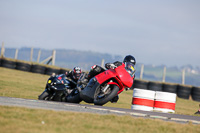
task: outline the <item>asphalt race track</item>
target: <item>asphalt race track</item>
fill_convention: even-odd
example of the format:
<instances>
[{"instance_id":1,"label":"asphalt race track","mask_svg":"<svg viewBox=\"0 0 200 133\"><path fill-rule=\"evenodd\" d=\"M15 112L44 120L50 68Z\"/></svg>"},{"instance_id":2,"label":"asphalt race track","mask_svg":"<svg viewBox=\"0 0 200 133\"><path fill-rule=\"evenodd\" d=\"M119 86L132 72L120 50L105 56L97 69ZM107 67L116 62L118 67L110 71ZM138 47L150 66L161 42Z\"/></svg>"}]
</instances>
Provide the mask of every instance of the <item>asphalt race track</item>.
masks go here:
<instances>
[{"instance_id":1,"label":"asphalt race track","mask_svg":"<svg viewBox=\"0 0 200 133\"><path fill-rule=\"evenodd\" d=\"M0 105L9 106L25 107L29 108L42 109L53 110L58 111L62 111L81 112L95 113L102 114L108 114L125 115L129 115L133 117L138 117L154 119L161 119L167 121L172 121L180 123L187 123L200 124L200 117L198 116L183 115L167 113L154 112L148 111L144 111L128 109L118 108L108 107L91 105L77 104L61 102L47 101L38 100L26 99L18 98L4 97L0 97Z\"/></svg>"}]
</instances>

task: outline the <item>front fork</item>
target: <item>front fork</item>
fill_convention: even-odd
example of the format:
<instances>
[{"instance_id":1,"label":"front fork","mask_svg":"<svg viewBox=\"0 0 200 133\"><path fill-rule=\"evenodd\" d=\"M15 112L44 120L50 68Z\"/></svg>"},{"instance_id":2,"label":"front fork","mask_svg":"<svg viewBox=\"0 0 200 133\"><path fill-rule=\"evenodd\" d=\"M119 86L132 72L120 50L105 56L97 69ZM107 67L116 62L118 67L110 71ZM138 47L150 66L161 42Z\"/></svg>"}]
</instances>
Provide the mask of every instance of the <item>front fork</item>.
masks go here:
<instances>
[{"instance_id":1,"label":"front fork","mask_svg":"<svg viewBox=\"0 0 200 133\"><path fill-rule=\"evenodd\" d=\"M104 88L103 87L101 91L105 94L105 92L107 92L108 87L109 89L110 84L107 84ZM114 81L111 80L107 83L112 82Z\"/></svg>"},{"instance_id":2,"label":"front fork","mask_svg":"<svg viewBox=\"0 0 200 133\"><path fill-rule=\"evenodd\" d=\"M55 96L55 93L52 94L52 93L49 88L46 88L45 91L48 92L49 96L48 100L52 101L54 96Z\"/></svg>"},{"instance_id":3,"label":"front fork","mask_svg":"<svg viewBox=\"0 0 200 133\"><path fill-rule=\"evenodd\" d=\"M106 87L102 88L102 90L101 91L105 94L108 89L110 86L110 84L107 84Z\"/></svg>"}]
</instances>

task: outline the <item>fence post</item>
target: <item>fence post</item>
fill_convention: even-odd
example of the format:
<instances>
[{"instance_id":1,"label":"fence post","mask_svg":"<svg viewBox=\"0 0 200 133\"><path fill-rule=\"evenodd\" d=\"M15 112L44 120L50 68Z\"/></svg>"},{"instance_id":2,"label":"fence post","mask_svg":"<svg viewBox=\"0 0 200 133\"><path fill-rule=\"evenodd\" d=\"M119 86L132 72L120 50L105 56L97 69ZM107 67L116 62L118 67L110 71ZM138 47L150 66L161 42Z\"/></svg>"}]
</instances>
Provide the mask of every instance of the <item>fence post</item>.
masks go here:
<instances>
[{"instance_id":1,"label":"fence post","mask_svg":"<svg viewBox=\"0 0 200 133\"><path fill-rule=\"evenodd\" d=\"M144 65L143 63L141 66L140 77L141 80L143 77Z\"/></svg>"},{"instance_id":2,"label":"fence post","mask_svg":"<svg viewBox=\"0 0 200 133\"><path fill-rule=\"evenodd\" d=\"M37 63L38 62L39 63L41 52L41 48L38 53Z\"/></svg>"},{"instance_id":3,"label":"fence post","mask_svg":"<svg viewBox=\"0 0 200 133\"><path fill-rule=\"evenodd\" d=\"M32 62L33 52L33 48L31 48L30 61L31 62Z\"/></svg>"},{"instance_id":4,"label":"fence post","mask_svg":"<svg viewBox=\"0 0 200 133\"><path fill-rule=\"evenodd\" d=\"M15 54L15 59L19 58L18 57L18 49L16 49Z\"/></svg>"},{"instance_id":5,"label":"fence post","mask_svg":"<svg viewBox=\"0 0 200 133\"><path fill-rule=\"evenodd\" d=\"M102 59L101 63L101 67L105 68L104 67L104 59Z\"/></svg>"},{"instance_id":6,"label":"fence post","mask_svg":"<svg viewBox=\"0 0 200 133\"><path fill-rule=\"evenodd\" d=\"M56 52L57 51L53 50L52 55L45 59L46 60L41 61L41 65L42 64L47 61L47 63L48 65L51 61L53 66L54 64L55 66L55 62Z\"/></svg>"},{"instance_id":7,"label":"fence post","mask_svg":"<svg viewBox=\"0 0 200 133\"><path fill-rule=\"evenodd\" d=\"M57 51L53 50L52 57L52 65L55 65L55 62L56 52Z\"/></svg>"},{"instance_id":8,"label":"fence post","mask_svg":"<svg viewBox=\"0 0 200 133\"><path fill-rule=\"evenodd\" d=\"M162 82L165 82L166 72L166 66L164 66L163 73L163 77Z\"/></svg>"},{"instance_id":9,"label":"fence post","mask_svg":"<svg viewBox=\"0 0 200 133\"><path fill-rule=\"evenodd\" d=\"M4 47L4 42L2 42L1 52L1 56L0 57L4 57L5 48Z\"/></svg>"},{"instance_id":10,"label":"fence post","mask_svg":"<svg viewBox=\"0 0 200 133\"><path fill-rule=\"evenodd\" d=\"M185 67L182 71L182 83L184 86L185 82Z\"/></svg>"}]
</instances>

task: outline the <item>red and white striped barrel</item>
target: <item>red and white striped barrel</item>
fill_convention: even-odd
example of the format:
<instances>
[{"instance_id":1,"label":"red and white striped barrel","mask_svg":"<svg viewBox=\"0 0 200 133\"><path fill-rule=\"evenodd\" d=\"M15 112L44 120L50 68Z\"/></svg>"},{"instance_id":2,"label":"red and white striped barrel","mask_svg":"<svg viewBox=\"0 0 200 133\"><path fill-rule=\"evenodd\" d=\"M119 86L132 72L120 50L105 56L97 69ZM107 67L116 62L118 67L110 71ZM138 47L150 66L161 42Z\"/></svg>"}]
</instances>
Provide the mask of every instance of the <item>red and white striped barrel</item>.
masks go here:
<instances>
[{"instance_id":1,"label":"red and white striped barrel","mask_svg":"<svg viewBox=\"0 0 200 133\"><path fill-rule=\"evenodd\" d=\"M140 110L149 111L153 111L154 102L155 92L155 91L140 89L134 88L133 93L132 104L131 109Z\"/></svg>"},{"instance_id":2,"label":"red and white striped barrel","mask_svg":"<svg viewBox=\"0 0 200 133\"><path fill-rule=\"evenodd\" d=\"M160 92L156 91L155 98L154 107L154 111L160 111L166 113L174 113L175 111L176 98L176 94L174 93L164 92Z\"/></svg>"}]
</instances>

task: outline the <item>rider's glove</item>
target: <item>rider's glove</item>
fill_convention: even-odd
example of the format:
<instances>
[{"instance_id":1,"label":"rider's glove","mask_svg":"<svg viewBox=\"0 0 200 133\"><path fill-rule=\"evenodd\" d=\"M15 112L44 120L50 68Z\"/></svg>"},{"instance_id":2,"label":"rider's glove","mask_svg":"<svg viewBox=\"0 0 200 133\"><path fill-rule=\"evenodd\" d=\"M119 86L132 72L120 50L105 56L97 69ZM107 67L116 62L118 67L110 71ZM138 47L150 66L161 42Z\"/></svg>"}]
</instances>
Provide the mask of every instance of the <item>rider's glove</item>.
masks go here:
<instances>
[{"instance_id":1,"label":"rider's glove","mask_svg":"<svg viewBox=\"0 0 200 133\"><path fill-rule=\"evenodd\" d=\"M107 69L111 69L109 68L114 69L117 67L113 64L111 63L106 63L105 66Z\"/></svg>"},{"instance_id":2,"label":"rider's glove","mask_svg":"<svg viewBox=\"0 0 200 133\"><path fill-rule=\"evenodd\" d=\"M112 69L116 69L114 68L118 67L113 64L111 64L110 67Z\"/></svg>"},{"instance_id":3,"label":"rider's glove","mask_svg":"<svg viewBox=\"0 0 200 133\"><path fill-rule=\"evenodd\" d=\"M105 66L106 69L109 69L110 68L110 64L112 63L106 63Z\"/></svg>"},{"instance_id":4,"label":"rider's glove","mask_svg":"<svg viewBox=\"0 0 200 133\"><path fill-rule=\"evenodd\" d=\"M56 75L56 73L52 73L52 75L50 76L55 77Z\"/></svg>"}]
</instances>

